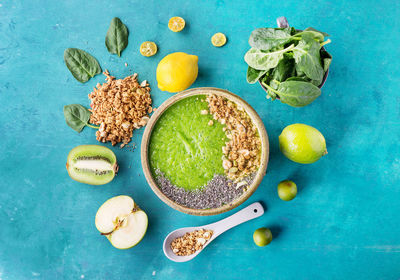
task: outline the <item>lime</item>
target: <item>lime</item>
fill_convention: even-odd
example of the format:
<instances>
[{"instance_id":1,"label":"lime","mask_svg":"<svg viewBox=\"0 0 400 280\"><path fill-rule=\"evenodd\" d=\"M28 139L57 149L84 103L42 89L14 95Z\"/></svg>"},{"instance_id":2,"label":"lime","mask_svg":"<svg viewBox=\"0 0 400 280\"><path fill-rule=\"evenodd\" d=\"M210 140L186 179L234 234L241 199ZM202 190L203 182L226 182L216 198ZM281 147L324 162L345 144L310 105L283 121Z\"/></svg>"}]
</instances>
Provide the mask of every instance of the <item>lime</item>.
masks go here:
<instances>
[{"instance_id":1,"label":"lime","mask_svg":"<svg viewBox=\"0 0 400 280\"><path fill-rule=\"evenodd\" d=\"M253 239L256 245L262 247L268 245L272 240L272 235L271 230L264 227L256 230L253 235Z\"/></svg>"},{"instance_id":2,"label":"lime","mask_svg":"<svg viewBox=\"0 0 400 280\"><path fill-rule=\"evenodd\" d=\"M222 33L217 33L213 35L211 39L212 44L217 47L223 47L221 46L225 45L226 41L226 36Z\"/></svg>"},{"instance_id":3,"label":"lime","mask_svg":"<svg viewBox=\"0 0 400 280\"><path fill-rule=\"evenodd\" d=\"M185 26L185 20L183 18L179 17L171 17L168 23L168 27L171 31L175 32L179 32L183 30Z\"/></svg>"},{"instance_id":4,"label":"lime","mask_svg":"<svg viewBox=\"0 0 400 280\"><path fill-rule=\"evenodd\" d=\"M285 156L289 159L295 162L305 164L309 164L314 162L320 159L323 155L327 154L326 144L324 136L316 129L308 125L302 124L293 124L288 126L284 129L279 137L279 141L280 149Z\"/></svg>"},{"instance_id":5,"label":"lime","mask_svg":"<svg viewBox=\"0 0 400 280\"><path fill-rule=\"evenodd\" d=\"M296 184L292 181L288 180L283 180L285 181L281 181L278 185L278 194L280 198L281 199L285 201L289 201L295 198L297 194L297 188Z\"/></svg>"},{"instance_id":6,"label":"lime","mask_svg":"<svg viewBox=\"0 0 400 280\"><path fill-rule=\"evenodd\" d=\"M153 42L150 41L146 41L142 43L140 47L140 52L143 56L148 57L155 55L157 52L157 45Z\"/></svg>"}]
</instances>

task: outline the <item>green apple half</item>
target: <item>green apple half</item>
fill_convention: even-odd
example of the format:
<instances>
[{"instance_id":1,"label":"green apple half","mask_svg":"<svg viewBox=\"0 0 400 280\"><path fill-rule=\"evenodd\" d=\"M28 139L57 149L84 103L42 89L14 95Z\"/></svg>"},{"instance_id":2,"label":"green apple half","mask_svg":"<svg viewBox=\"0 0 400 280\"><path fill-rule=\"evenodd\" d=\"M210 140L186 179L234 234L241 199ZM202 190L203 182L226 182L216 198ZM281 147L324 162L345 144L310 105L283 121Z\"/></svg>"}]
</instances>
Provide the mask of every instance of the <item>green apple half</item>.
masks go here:
<instances>
[{"instance_id":1,"label":"green apple half","mask_svg":"<svg viewBox=\"0 0 400 280\"><path fill-rule=\"evenodd\" d=\"M101 232L101 234L106 236L113 246L119 249L128 249L138 244L144 236L146 232L148 224L148 219L146 213L139 208L131 197L124 195L119 195L108 200L98 209L95 219L96 228Z\"/></svg>"}]
</instances>

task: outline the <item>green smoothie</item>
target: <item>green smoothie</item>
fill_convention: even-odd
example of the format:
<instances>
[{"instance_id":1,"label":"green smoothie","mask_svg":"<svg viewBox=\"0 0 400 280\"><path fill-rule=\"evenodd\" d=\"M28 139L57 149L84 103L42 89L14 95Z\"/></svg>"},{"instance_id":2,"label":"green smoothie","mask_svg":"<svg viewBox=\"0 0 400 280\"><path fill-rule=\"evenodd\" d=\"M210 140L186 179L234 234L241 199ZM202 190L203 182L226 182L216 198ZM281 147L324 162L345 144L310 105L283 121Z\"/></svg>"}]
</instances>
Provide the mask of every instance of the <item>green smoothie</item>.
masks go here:
<instances>
[{"instance_id":1,"label":"green smoothie","mask_svg":"<svg viewBox=\"0 0 400 280\"><path fill-rule=\"evenodd\" d=\"M187 190L193 190L205 185L213 178L215 174L224 174L224 170L222 166L222 148L228 140L223 129L224 125L212 119L212 115L208 114L201 114L202 110L208 110L208 103L200 100L205 100L206 96L202 95L196 95L179 101L167 109L158 120L154 128L150 139L149 152L150 165L154 176L157 169L161 171L174 185L181 187Z\"/></svg>"}]
</instances>

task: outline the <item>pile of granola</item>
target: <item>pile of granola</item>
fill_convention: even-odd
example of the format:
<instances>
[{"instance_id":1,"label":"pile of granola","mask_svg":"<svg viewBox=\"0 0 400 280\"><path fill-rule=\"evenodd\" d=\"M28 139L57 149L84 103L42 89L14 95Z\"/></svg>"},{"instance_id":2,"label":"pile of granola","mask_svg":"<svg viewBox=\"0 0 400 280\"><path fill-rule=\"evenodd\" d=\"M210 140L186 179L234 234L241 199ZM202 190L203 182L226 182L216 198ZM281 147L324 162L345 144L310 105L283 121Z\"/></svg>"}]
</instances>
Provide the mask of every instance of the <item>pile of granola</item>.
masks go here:
<instances>
[{"instance_id":1,"label":"pile of granola","mask_svg":"<svg viewBox=\"0 0 400 280\"><path fill-rule=\"evenodd\" d=\"M99 129L96 133L96 139L101 142L111 141L112 145L122 142L121 148L130 142L134 130L146 125L149 119L148 115L154 110L151 106L152 102L150 95L150 88L146 80L139 84L136 73L123 79L115 79L106 69L103 73L106 77L106 83L98 84L88 96L91 101L91 110L92 114L90 118L90 123L100 125Z\"/></svg>"},{"instance_id":2,"label":"pile of granola","mask_svg":"<svg viewBox=\"0 0 400 280\"><path fill-rule=\"evenodd\" d=\"M188 232L184 235L175 239L171 243L171 248L174 254L181 256L187 256L193 254L197 251L202 249L205 243L212 237L213 231L211 230L202 229L200 230L196 230L192 232Z\"/></svg>"},{"instance_id":3,"label":"pile of granola","mask_svg":"<svg viewBox=\"0 0 400 280\"><path fill-rule=\"evenodd\" d=\"M206 99L208 103L210 114L212 114L214 119L218 121L222 124L227 124L224 128L226 135L229 140L222 149L224 155L223 158L223 167L228 178L236 182L257 171L260 165L261 151L261 141L256 127L253 123L251 119L245 111L234 103L221 96L213 95L208 95Z\"/></svg>"}]
</instances>

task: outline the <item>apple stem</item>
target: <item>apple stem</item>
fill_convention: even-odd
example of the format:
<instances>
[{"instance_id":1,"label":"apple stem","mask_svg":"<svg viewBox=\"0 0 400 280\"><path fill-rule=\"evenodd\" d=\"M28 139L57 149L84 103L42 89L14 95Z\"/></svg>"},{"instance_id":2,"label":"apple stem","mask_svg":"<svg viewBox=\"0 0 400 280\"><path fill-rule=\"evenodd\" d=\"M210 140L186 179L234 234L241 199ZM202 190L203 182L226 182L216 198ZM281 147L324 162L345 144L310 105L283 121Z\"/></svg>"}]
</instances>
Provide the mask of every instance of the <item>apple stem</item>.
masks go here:
<instances>
[{"instance_id":1,"label":"apple stem","mask_svg":"<svg viewBox=\"0 0 400 280\"><path fill-rule=\"evenodd\" d=\"M117 224L114 229L115 230L110 231L112 232L105 233L101 233L101 235L107 235L111 234L121 226L124 220L119 220Z\"/></svg>"}]
</instances>

